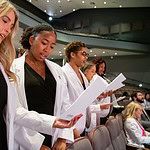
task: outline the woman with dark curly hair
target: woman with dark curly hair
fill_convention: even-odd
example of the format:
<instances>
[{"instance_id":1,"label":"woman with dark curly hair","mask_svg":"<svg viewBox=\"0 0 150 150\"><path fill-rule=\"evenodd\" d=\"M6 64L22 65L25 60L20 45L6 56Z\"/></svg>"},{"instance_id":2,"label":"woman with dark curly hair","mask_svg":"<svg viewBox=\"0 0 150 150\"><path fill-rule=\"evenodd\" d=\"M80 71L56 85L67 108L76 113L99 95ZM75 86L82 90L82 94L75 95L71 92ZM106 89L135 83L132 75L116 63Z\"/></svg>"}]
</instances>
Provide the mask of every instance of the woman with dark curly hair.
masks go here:
<instances>
[{"instance_id":1,"label":"woman with dark curly hair","mask_svg":"<svg viewBox=\"0 0 150 150\"><path fill-rule=\"evenodd\" d=\"M103 77L105 75L106 69L106 63L102 58L98 57L97 57L91 61L96 65L96 72L99 76Z\"/></svg>"},{"instance_id":2,"label":"woman with dark curly hair","mask_svg":"<svg viewBox=\"0 0 150 150\"><path fill-rule=\"evenodd\" d=\"M96 65L96 74L93 78L94 81L96 77L96 76L100 76L101 77L105 80L107 80L105 81L109 83L111 82L110 80L106 78L105 74L106 70L106 63L102 58L98 57L97 57L91 61ZM114 100L116 99L115 96L112 91L108 91L106 94L105 96L104 94L104 98L100 98L100 97L96 100L99 101L100 104L105 103L110 103ZM110 108L103 110L103 114L101 115L100 124L105 124L106 121L108 116L106 115L109 115L112 110L113 109L109 109L112 108L111 106Z\"/></svg>"},{"instance_id":3,"label":"woman with dark curly hair","mask_svg":"<svg viewBox=\"0 0 150 150\"><path fill-rule=\"evenodd\" d=\"M54 117L55 116L59 117L61 113L65 112L65 105L69 98L66 82L61 67L54 63L48 60L47 58L53 51L54 47L56 44L56 33L53 27L45 24L41 24L34 27L29 27L24 31L20 42L23 48L28 50L19 58L15 59L12 66L12 70L17 74L18 80L18 86L17 91L19 98L19 103L17 104L21 106L17 109L20 114L20 118L23 118L21 124L29 128L29 129L25 128L26 134L22 137L20 137L20 140L24 140L25 146L31 145L27 150L38 150L41 146L41 150L49 150L51 146L51 134L53 137L52 143L54 144L53 149L60 149L65 150L66 144L66 140L74 141L72 129L53 129L56 128L69 128L73 126L82 115L76 117L70 121L67 121Z\"/></svg>"}]
</instances>

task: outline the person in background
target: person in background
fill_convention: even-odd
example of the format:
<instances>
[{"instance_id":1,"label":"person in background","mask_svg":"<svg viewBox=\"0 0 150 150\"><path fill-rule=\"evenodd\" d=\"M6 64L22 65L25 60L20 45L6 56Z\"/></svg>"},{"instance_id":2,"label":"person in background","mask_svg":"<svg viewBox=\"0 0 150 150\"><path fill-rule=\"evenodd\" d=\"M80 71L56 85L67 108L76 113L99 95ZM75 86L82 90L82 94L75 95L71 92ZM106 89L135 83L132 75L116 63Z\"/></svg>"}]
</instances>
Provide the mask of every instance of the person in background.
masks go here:
<instances>
[{"instance_id":1,"label":"person in background","mask_svg":"<svg viewBox=\"0 0 150 150\"><path fill-rule=\"evenodd\" d=\"M66 144L66 140L74 141L72 129L52 129L52 127L57 128L69 128L73 126L82 115L77 116L70 121L69 122L58 118L54 117L55 116L59 117L66 109L62 106L68 101L69 97L65 79L62 71L61 67L54 63L46 59L53 51L54 47L56 44L56 33L52 26L44 24L41 24L34 27L29 27L24 31L21 39L21 43L24 49L29 49L19 58L15 59L12 65L12 69L17 76L18 81L17 92L19 99L17 105L17 111L19 118L15 121L19 124L28 128L21 127L21 129L17 129L15 136L20 139L17 140L18 144L15 149L20 149L20 147L24 147L24 149L33 150L41 149L42 150L49 150L51 146L51 134L53 137L53 143L55 143L52 148L56 150L58 149L65 150ZM26 133L21 136L19 135L22 128Z\"/></svg>"},{"instance_id":2,"label":"person in background","mask_svg":"<svg viewBox=\"0 0 150 150\"><path fill-rule=\"evenodd\" d=\"M131 94L133 95L131 95L132 101L133 101L141 105L145 104L144 103L144 97L142 93L143 92L138 91ZM150 127L150 119L148 115L144 109L143 110L143 114L141 116L141 122L142 126L146 129L149 129Z\"/></svg>"},{"instance_id":3,"label":"person in background","mask_svg":"<svg viewBox=\"0 0 150 150\"><path fill-rule=\"evenodd\" d=\"M19 50L18 57L20 57L25 53L26 49L20 48Z\"/></svg>"},{"instance_id":4,"label":"person in background","mask_svg":"<svg viewBox=\"0 0 150 150\"><path fill-rule=\"evenodd\" d=\"M110 80L106 78L105 74L106 70L106 63L102 58L98 57L97 57L91 61L96 65L96 74L93 78L94 81L96 77L99 76L103 78L105 80L107 80L105 81L109 83L111 82ZM113 91L108 91L104 97L105 98L101 98L101 96L97 99L101 102L99 103L110 103L115 100L116 100L116 98L114 94L113 95ZM109 116L109 114L111 114L113 107L109 107L109 108L102 111L106 112L102 114L104 115L101 115L101 119L100 122L101 124L105 124L106 121Z\"/></svg>"},{"instance_id":5,"label":"person in background","mask_svg":"<svg viewBox=\"0 0 150 150\"><path fill-rule=\"evenodd\" d=\"M94 63L87 61L89 62L86 62L84 66L80 68L82 72L83 72L87 79L90 85L90 83L93 77L96 73L96 65Z\"/></svg>"},{"instance_id":6,"label":"person in background","mask_svg":"<svg viewBox=\"0 0 150 150\"><path fill-rule=\"evenodd\" d=\"M75 101L80 95L88 86L88 84L89 84L87 79L80 69L81 66L82 68L85 64L88 57L88 53L87 52L85 43L84 43L80 41L75 41L69 43L66 48L65 53L67 60L67 62L62 68L67 81L67 85L69 93L69 101L70 105L74 103ZM84 129L85 131L86 117L86 111L82 112L83 116L78 122L75 126L74 131L74 135L75 139L79 137L81 136L79 135L85 135Z\"/></svg>"},{"instance_id":7,"label":"person in background","mask_svg":"<svg viewBox=\"0 0 150 150\"><path fill-rule=\"evenodd\" d=\"M145 131L140 122L140 118L143 112L143 107L137 103L135 102L131 102L131 103L127 105L123 114L124 122L124 128L127 136L127 140L129 144L132 144L138 146L150 148L150 133L146 131Z\"/></svg>"},{"instance_id":8,"label":"person in background","mask_svg":"<svg viewBox=\"0 0 150 150\"><path fill-rule=\"evenodd\" d=\"M150 93L146 93L145 95L144 104L143 105L145 109L150 109Z\"/></svg>"},{"instance_id":9,"label":"person in background","mask_svg":"<svg viewBox=\"0 0 150 150\"><path fill-rule=\"evenodd\" d=\"M105 111L102 111L109 108L112 104L113 103L100 103L100 101L95 100L87 109L87 118L86 125L87 129L86 127L86 132L90 132L93 128L100 124L100 120L98 119L102 116L100 115L104 116ZM81 69L82 73L83 72L87 79L90 85L90 82L95 74L96 72L96 65L94 63L90 62L86 62L86 63ZM103 98L102 96L101 94L101 98Z\"/></svg>"}]
</instances>

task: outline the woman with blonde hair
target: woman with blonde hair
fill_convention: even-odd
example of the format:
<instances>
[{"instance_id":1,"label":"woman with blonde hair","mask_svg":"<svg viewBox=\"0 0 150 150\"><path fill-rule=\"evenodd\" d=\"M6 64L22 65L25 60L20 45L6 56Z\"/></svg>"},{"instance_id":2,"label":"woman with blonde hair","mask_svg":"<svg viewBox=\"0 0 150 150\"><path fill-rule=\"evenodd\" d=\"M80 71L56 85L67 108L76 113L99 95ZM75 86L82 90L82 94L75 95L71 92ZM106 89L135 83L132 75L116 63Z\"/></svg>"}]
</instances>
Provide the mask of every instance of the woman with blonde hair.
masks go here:
<instances>
[{"instance_id":1,"label":"woman with blonde hair","mask_svg":"<svg viewBox=\"0 0 150 150\"><path fill-rule=\"evenodd\" d=\"M11 84L10 79L11 78L16 83L16 79L15 74L10 71L10 67L15 57L15 50L12 44L12 39L15 34L16 31L18 26L18 16L15 8L8 1L4 0L0 0L0 98L1 96L0 103L0 149L6 150L9 149L13 150L14 140L13 125L15 110L15 103L13 99L14 89L15 89L13 84ZM5 115L6 118L4 121L3 113L5 110L6 117ZM5 125L5 120L6 120L6 124ZM6 108L7 105L7 110Z\"/></svg>"},{"instance_id":2,"label":"woman with blonde hair","mask_svg":"<svg viewBox=\"0 0 150 150\"><path fill-rule=\"evenodd\" d=\"M125 110L123 115L124 119L124 126L127 137L127 140L129 144L132 144L138 146L150 148L150 133L146 131L145 131L140 122L141 114L142 116L143 107L137 103L133 102L129 103L131 104L128 104Z\"/></svg>"},{"instance_id":3,"label":"woman with blonde hair","mask_svg":"<svg viewBox=\"0 0 150 150\"><path fill-rule=\"evenodd\" d=\"M101 103L101 101L96 99L87 109L86 127L86 132L90 132L93 128L100 124L100 117L106 115L107 115L107 111L105 110L109 109L109 107L113 104L111 103ZM93 62L87 61L89 62L86 62L84 66L81 69L81 70L86 77L90 85L90 81L94 78L93 77L96 73L96 66ZM103 98L104 93L99 96L99 97Z\"/></svg>"}]
</instances>

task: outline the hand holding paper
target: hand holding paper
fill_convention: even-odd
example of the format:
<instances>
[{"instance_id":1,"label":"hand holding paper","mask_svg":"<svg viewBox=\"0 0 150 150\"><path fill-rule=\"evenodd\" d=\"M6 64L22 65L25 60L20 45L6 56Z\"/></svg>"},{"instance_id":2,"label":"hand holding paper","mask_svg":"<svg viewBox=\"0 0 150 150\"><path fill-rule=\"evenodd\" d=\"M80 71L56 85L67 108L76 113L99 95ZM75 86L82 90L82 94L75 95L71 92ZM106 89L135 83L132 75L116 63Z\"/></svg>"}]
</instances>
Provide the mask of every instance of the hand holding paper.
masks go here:
<instances>
[{"instance_id":1,"label":"hand holding paper","mask_svg":"<svg viewBox=\"0 0 150 150\"><path fill-rule=\"evenodd\" d=\"M106 90L109 91L111 90L114 91L124 86L125 85L121 83L125 80L127 79L125 77L121 72L108 86Z\"/></svg>"},{"instance_id":2,"label":"hand holding paper","mask_svg":"<svg viewBox=\"0 0 150 150\"><path fill-rule=\"evenodd\" d=\"M68 120L72 119L75 116L83 112L87 107L91 105L94 100L101 94L105 91L105 92L110 91L114 91L122 87L123 86L125 86L121 83L126 79L122 73L121 73L109 84L102 78L98 76L97 77L95 81L80 95L77 99L68 109L68 110L61 115L60 118Z\"/></svg>"},{"instance_id":3,"label":"hand holding paper","mask_svg":"<svg viewBox=\"0 0 150 150\"><path fill-rule=\"evenodd\" d=\"M99 95L100 94L106 90L107 86L106 82L104 82L104 80L100 77L98 76L94 82L80 95L74 103L70 106L66 112L60 116L60 118L68 120L72 119L74 116L79 114L83 112L88 106L92 104L92 103Z\"/></svg>"}]
</instances>

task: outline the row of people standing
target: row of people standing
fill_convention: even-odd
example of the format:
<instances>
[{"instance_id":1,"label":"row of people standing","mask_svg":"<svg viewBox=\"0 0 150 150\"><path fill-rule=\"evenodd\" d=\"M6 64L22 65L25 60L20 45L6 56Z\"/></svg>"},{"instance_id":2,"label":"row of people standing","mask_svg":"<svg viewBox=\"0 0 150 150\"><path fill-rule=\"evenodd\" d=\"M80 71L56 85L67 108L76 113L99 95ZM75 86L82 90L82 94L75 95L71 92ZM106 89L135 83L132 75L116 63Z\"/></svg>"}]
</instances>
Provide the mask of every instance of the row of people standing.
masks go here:
<instances>
[{"instance_id":1,"label":"row of people standing","mask_svg":"<svg viewBox=\"0 0 150 150\"><path fill-rule=\"evenodd\" d=\"M83 116L75 126L74 128L74 138L72 133L72 129L52 129L55 128L68 128L74 125L81 116L80 114L70 121L60 120L52 115L59 117L78 97L89 85L88 81L85 76L80 70L79 68L84 66L88 57L86 46L83 42L73 42L67 45L66 52L68 63L62 68L56 64L46 59L53 51L56 41L56 31L49 25L38 25L34 27L30 27L25 30L21 38L21 44L24 49L27 49L23 56L13 61L15 55L15 51L11 43L11 38L7 39L6 37L12 36L12 34L17 27L18 21L17 13L15 9L8 1L2 0L1 6L7 5L11 8L6 9L6 13L2 14L1 21L2 31L6 29L5 33L1 32L1 43L10 42L7 46L9 47L8 52L3 51L6 46L1 48L1 74L3 80L1 85L5 85L5 88L1 86L2 95L4 102L1 108L2 112L7 102L7 111L12 110L14 115L10 115L10 112L6 115L6 124L9 128L7 132L11 135L3 142L6 147L8 141L8 149L16 150L23 149L35 150L40 149L49 149L53 144L52 149L65 149L67 140L73 141L73 139L79 137L84 133L86 121L86 112L83 112ZM108 109L111 104L110 102L103 105L97 104L98 110L103 109ZM99 99L105 97L111 92L99 96ZM3 122L2 129L6 126L3 117L1 116ZM10 83L9 77L17 84ZM52 143L50 142L52 137L49 135L53 135ZM2 134L6 137L6 132ZM7 96L7 86L8 90L8 99ZM6 62L9 60L5 57L9 58L10 62ZM10 52L10 56L6 56L9 54ZM11 65L11 71L9 70ZM11 117L11 119L7 118L7 117ZM1 132L5 131L7 130L3 130Z\"/></svg>"},{"instance_id":2,"label":"row of people standing","mask_svg":"<svg viewBox=\"0 0 150 150\"><path fill-rule=\"evenodd\" d=\"M42 145L45 138L40 132L58 137L56 144L56 149L61 149L60 144L57 145L60 141L68 140L73 141L73 133L71 127L77 122L82 115L79 115L75 117L70 121L63 120L58 118L61 112L62 112L66 109L61 106L63 106L64 100L69 98L68 91L63 73L60 67L52 62L44 61L46 57L50 54L53 49L56 42L56 36L55 32L51 26L42 27L37 26L34 31L32 27L28 41L24 42L31 48L28 54L26 54L21 58L17 60L13 61L15 57L15 50L12 44L12 39L18 26L18 15L16 10L11 3L5 0L0 0L0 93L1 97L0 106L1 110L0 117L0 149L7 150L20 150L18 149L27 150L33 150L44 149L46 150L51 149L46 146ZM47 113L41 112L46 110L46 105L44 110L37 111L33 110L39 100L41 100L40 106L46 102L47 104L51 103L50 107ZM54 83L52 87L46 87L45 79L49 83ZM69 128L71 129L60 129L59 131L55 128ZM51 94L49 100L47 92ZM60 101L55 103L55 99L57 99ZM28 100L33 99L28 104ZM27 35L23 35L22 40L23 42L23 38ZM37 93L39 97L35 97ZM33 79L30 85L31 78ZM41 107L36 109L43 109ZM56 117L50 115L52 115L58 116ZM55 144L53 148L55 150ZM47 66L45 65L47 62ZM50 66L51 68L49 72Z\"/></svg>"},{"instance_id":3,"label":"row of people standing","mask_svg":"<svg viewBox=\"0 0 150 150\"><path fill-rule=\"evenodd\" d=\"M66 55L68 59L68 63L60 70L60 67L54 63L47 60L46 58L51 54L56 43L56 34L54 30L50 25L46 25L42 24L34 27L30 27L25 30L22 36L21 43L24 49L28 50L23 56L17 59L13 62L12 69L19 79L18 80L18 85L17 92L19 96L19 104L24 108L22 111L25 116L27 110L32 110L41 113L50 115L54 115L58 116L68 108L89 85L88 81L85 76L78 68L84 66L87 59L87 53L85 44L82 42L72 42L67 46L66 51ZM56 130L53 134L53 149L58 148L65 149L66 145L66 139L69 140L72 138L67 135L60 133ZM78 122L75 126L74 130L74 137L76 138L83 134L85 129L86 119L86 112L81 113L83 116ZM46 147L51 147L51 137L45 134L44 133L45 139L43 143ZM111 104L106 104L104 108L104 105L98 106L100 112L100 108L107 109L108 109ZM33 142L31 137L27 140ZM65 76L65 80L63 77L62 70ZM70 93L68 98L67 93ZM57 95L54 93L60 93ZM103 98L103 95L99 96ZM29 129L27 132L31 132ZM64 96L64 91L66 92Z\"/></svg>"}]
</instances>

